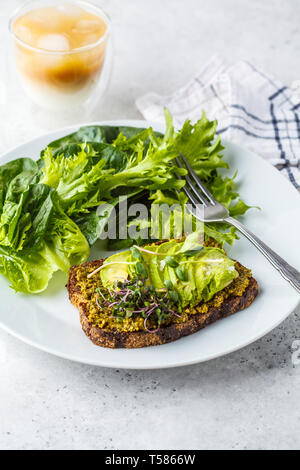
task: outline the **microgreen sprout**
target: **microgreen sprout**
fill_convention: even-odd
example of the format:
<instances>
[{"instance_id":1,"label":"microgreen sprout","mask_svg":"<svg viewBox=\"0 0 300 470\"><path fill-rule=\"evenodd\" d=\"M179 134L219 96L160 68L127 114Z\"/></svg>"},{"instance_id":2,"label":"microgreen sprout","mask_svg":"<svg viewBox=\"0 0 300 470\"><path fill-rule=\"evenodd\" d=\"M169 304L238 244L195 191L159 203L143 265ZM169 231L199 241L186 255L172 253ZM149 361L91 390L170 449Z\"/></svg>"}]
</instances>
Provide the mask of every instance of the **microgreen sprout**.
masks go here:
<instances>
[{"instance_id":1,"label":"microgreen sprout","mask_svg":"<svg viewBox=\"0 0 300 470\"><path fill-rule=\"evenodd\" d=\"M166 255L165 261L166 265L171 267L172 268L176 268L180 265L179 264L175 259L173 256L168 255L167 257Z\"/></svg>"},{"instance_id":2,"label":"microgreen sprout","mask_svg":"<svg viewBox=\"0 0 300 470\"><path fill-rule=\"evenodd\" d=\"M176 275L179 279L180 280L183 282L187 282L188 280L188 278L185 272L178 266L175 271Z\"/></svg>"},{"instance_id":3,"label":"microgreen sprout","mask_svg":"<svg viewBox=\"0 0 300 470\"><path fill-rule=\"evenodd\" d=\"M111 317L120 321L141 316L144 320L143 324L146 331L150 333L156 332L161 326L163 322L173 316L180 317L176 310L179 311L178 303L179 299L178 293L175 290L168 290L168 288L173 289L173 285L170 280L165 288L157 289L153 286L146 284L147 280L144 276L136 279L127 280L115 282L109 291L104 286L101 293L100 287L96 289L96 304L100 311L103 310L111 312Z\"/></svg>"}]
</instances>

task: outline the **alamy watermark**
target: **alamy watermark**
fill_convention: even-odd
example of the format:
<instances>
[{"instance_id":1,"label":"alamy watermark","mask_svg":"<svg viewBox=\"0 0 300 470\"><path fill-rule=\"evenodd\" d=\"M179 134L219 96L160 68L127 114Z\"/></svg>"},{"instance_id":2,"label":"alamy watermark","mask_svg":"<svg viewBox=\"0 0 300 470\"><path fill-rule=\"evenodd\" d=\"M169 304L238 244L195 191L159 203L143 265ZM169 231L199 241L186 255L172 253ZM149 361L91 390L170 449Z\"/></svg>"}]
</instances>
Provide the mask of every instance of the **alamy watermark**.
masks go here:
<instances>
[{"instance_id":1,"label":"alamy watermark","mask_svg":"<svg viewBox=\"0 0 300 470\"><path fill-rule=\"evenodd\" d=\"M179 238L189 233L197 232L204 234L203 223L203 205L194 206L189 204L182 205L180 204L154 203L149 207L141 203L128 204L128 199L125 197L119 197L117 204L104 203L97 208L97 214L99 218L98 229L98 233L99 239L103 240L107 239L112 240L125 240L129 238L136 240L160 239Z\"/></svg>"}]
</instances>

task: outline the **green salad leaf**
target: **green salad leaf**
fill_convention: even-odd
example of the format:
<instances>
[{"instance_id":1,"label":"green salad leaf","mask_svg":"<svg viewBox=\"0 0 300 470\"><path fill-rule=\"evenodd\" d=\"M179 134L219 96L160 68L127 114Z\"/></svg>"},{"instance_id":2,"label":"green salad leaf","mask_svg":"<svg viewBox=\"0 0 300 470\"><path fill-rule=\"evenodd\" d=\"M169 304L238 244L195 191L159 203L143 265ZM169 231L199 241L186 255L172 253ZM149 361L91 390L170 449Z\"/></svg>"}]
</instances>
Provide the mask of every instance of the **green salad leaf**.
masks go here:
<instances>
[{"instance_id":1,"label":"green salad leaf","mask_svg":"<svg viewBox=\"0 0 300 470\"><path fill-rule=\"evenodd\" d=\"M58 150L63 147L70 144L93 143L101 143L112 144L120 135L124 136L127 140L132 138L140 134L143 129L129 126L106 126L93 125L89 126L81 127L78 131L73 133L51 142L47 145L58 153L62 153ZM155 132L154 134L158 136L159 133Z\"/></svg>"},{"instance_id":2,"label":"green salad leaf","mask_svg":"<svg viewBox=\"0 0 300 470\"><path fill-rule=\"evenodd\" d=\"M0 214L2 213L3 205L7 189L11 181L19 174L24 172L33 176L33 175L38 174L38 166L36 162L29 158L19 158L0 166Z\"/></svg>"},{"instance_id":3,"label":"green salad leaf","mask_svg":"<svg viewBox=\"0 0 300 470\"><path fill-rule=\"evenodd\" d=\"M92 208L97 207L101 201L101 190L100 183L104 174L105 159L99 157L88 144L81 144L79 152L66 158L62 153L54 157L51 148L47 148L43 155L44 166L42 168L42 174L41 183L48 185L56 190L60 198L62 207L69 216L77 216L78 214L87 212Z\"/></svg>"},{"instance_id":4,"label":"green salad leaf","mask_svg":"<svg viewBox=\"0 0 300 470\"><path fill-rule=\"evenodd\" d=\"M207 183L211 183L214 178L216 169L221 168L228 168L228 164L222 160L221 152L225 149L224 148L221 143L220 136L216 136L217 121L209 121L203 111L202 118L193 125L188 119L175 137L173 145L179 155L181 152L189 162L194 170L203 182Z\"/></svg>"},{"instance_id":5,"label":"green salad leaf","mask_svg":"<svg viewBox=\"0 0 300 470\"><path fill-rule=\"evenodd\" d=\"M228 169L228 164L222 160L222 152L224 148L221 143L220 136L216 136L217 121L209 121L204 112L200 120L193 125L188 119L181 130L176 134L170 114L166 111L166 131L164 136L151 135L151 129L149 129L149 138L154 148L163 148L170 156L170 161L176 156L180 156L181 152L185 156L196 173L207 186L218 201L225 205L233 216L242 215L251 207L241 200L234 186L234 181L236 174L232 177L224 176L218 173L218 169ZM169 186L159 188L149 187L149 199L155 204L165 204L172 205L177 203L183 207L188 202L187 198L183 192L173 191L179 187L172 187L172 181ZM203 228L206 238L214 238L222 247L225 243L232 244L237 237L236 229L225 223L206 223ZM156 238L168 238L164 232L167 227L168 236L175 237L179 235L172 229L177 212L170 214L170 219L154 231ZM126 140L123 136L121 146L126 147ZM114 248L119 248L118 244L114 242ZM195 218L192 225L195 231Z\"/></svg>"},{"instance_id":6,"label":"green salad leaf","mask_svg":"<svg viewBox=\"0 0 300 470\"><path fill-rule=\"evenodd\" d=\"M164 189L180 189L184 183L176 179L175 173L177 167L169 164L174 158L174 153L166 149L156 149L152 146L150 146L145 156L143 156L143 149L141 146L128 162L124 170L114 174L106 175L103 179L101 187L104 193L109 197L113 195L121 194L120 187L132 188L136 191L137 187L141 190L146 189L150 191L157 188Z\"/></svg>"},{"instance_id":7,"label":"green salad leaf","mask_svg":"<svg viewBox=\"0 0 300 470\"><path fill-rule=\"evenodd\" d=\"M5 200L1 217L0 228L1 239L0 246L0 270L10 281L13 288L17 291L28 293L36 293L45 289L54 272L60 270L67 272L72 265L85 261L89 253L89 244L77 225L65 214L60 205L59 197L53 189L46 185L28 182L22 172L9 185ZM16 184L18 179L20 186Z\"/></svg>"}]
</instances>

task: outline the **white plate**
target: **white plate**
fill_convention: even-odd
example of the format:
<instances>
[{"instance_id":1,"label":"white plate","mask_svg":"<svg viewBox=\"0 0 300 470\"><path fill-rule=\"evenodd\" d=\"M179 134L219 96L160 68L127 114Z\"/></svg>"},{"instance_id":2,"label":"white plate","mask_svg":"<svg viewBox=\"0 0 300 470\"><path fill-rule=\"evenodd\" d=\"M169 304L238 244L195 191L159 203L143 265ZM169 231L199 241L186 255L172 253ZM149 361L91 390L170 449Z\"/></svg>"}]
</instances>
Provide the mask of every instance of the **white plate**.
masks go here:
<instances>
[{"instance_id":1,"label":"white plate","mask_svg":"<svg viewBox=\"0 0 300 470\"><path fill-rule=\"evenodd\" d=\"M216 323L197 333L166 345L133 350L112 350L95 346L90 342L81 329L77 311L69 302L65 287L66 277L61 273L56 273L45 293L34 296L16 294L9 288L7 280L0 275L0 296L1 300L0 325L7 331L29 344L45 351L67 359L89 364L116 368L149 369L181 366L201 362L227 354L255 341L273 329L287 317L296 307L299 301L299 296L293 289L249 242L241 237L227 253L251 269L260 286L259 296L248 309ZM251 209L244 218L245 224L295 267L300 269L299 235L300 231L300 196L290 183L275 169L260 157L234 144L224 141L226 149L224 158L228 161L231 169L230 175L238 168L237 180L240 193L245 201L251 205L260 206L262 210ZM76 130L78 126L54 132L31 141L11 151L1 158L1 164L19 157L38 157L40 150L53 140ZM150 124L143 121L109 121L100 124L146 127ZM103 257L94 251L93 258ZM157 130L162 130L160 126L152 125Z\"/></svg>"}]
</instances>

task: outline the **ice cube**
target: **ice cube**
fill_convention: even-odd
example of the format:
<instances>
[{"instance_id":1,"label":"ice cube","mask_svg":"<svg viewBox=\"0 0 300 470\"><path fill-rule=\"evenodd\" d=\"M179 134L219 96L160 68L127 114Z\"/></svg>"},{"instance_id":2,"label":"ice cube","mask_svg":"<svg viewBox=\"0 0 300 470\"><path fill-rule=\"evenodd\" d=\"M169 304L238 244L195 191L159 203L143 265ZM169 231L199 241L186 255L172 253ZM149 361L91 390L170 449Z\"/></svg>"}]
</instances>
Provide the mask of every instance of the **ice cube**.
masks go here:
<instances>
[{"instance_id":1,"label":"ice cube","mask_svg":"<svg viewBox=\"0 0 300 470\"><path fill-rule=\"evenodd\" d=\"M33 46L35 41L34 35L31 30L27 27L21 24L17 24L14 28L14 32L17 37L18 38L25 43L29 45Z\"/></svg>"},{"instance_id":2,"label":"ice cube","mask_svg":"<svg viewBox=\"0 0 300 470\"><path fill-rule=\"evenodd\" d=\"M44 27L45 31L54 30L59 27L62 20L62 14L54 8L49 7L45 7L30 11L26 16L26 20L34 23L38 23L39 27Z\"/></svg>"},{"instance_id":3,"label":"ice cube","mask_svg":"<svg viewBox=\"0 0 300 470\"><path fill-rule=\"evenodd\" d=\"M45 35L41 35L38 40L37 43L37 47L44 50L53 51L68 51L70 50L70 46L69 42L67 38L61 34L47 34Z\"/></svg>"},{"instance_id":4,"label":"ice cube","mask_svg":"<svg viewBox=\"0 0 300 470\"><path fill-rule=\"evenodd\" d=\"M93 33L100 29L99 28L100 25L98 20L94 20L80 19L75 25L73 29L73 32L77 33L86 34Z\"/></svg>"},{"instance_id":5,"label":"ice cube","mask_svg":"<svg viewBox=\"0 0 300 470\"><path fill-rule=\"evenodd\" d=\"M80 40L80 47L85 46L97 43L99 40L99 34L85 34Z\"/></svg>"},{"instance_id":6,"label":"ice cube","mask_svg":"<svg viewBox=\"0 0 300 470\"><path fill-rule=\"evenodd\" d=\"M84 13L82 9L78 6L73 4L68 3L64 3L60 5L55 8L61 13L67 16L74 18L80 17Z\"/></svg>"}]
</instances>

